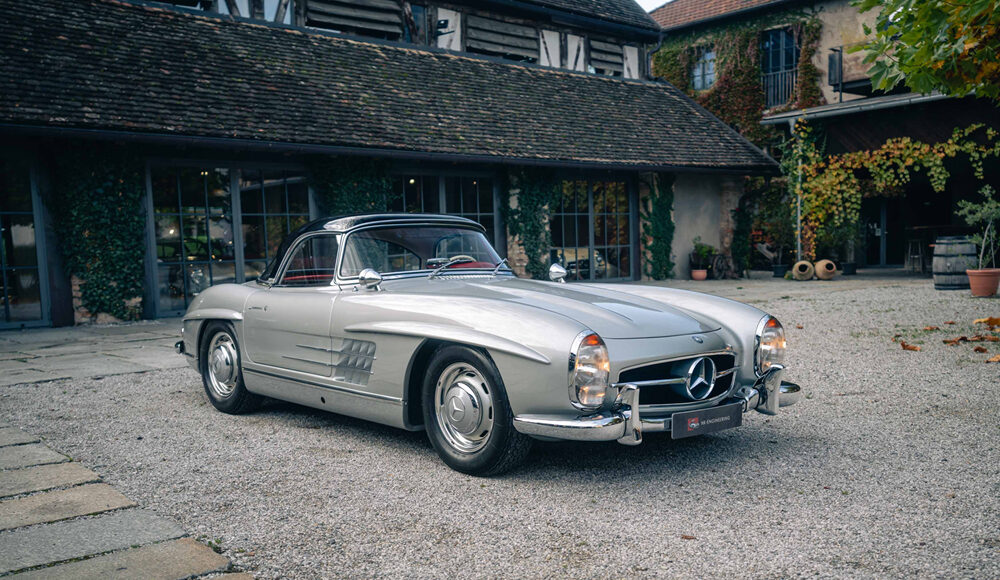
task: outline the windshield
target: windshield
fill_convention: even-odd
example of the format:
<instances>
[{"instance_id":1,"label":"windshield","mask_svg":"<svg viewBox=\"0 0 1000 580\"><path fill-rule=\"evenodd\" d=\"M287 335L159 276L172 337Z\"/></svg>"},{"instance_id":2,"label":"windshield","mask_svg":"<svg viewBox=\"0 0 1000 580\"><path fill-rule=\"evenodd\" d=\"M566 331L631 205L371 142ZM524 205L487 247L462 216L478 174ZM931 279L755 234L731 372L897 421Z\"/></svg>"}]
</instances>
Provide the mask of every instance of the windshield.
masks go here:
<instances>
[{"instance_id":1,"label":"windshield","mask_svg":"<svg viewBox=\"0 0 1000 580\"><path fill-rule=\"evenodd\" d=\"M467 268L494 269L500 262L500 258L482 233L476 230L447 226L408 226L377 228L359 231L349 235L346 240L340 275L345 278L357 276L364 268L371 268L383 274L428 270L432 270L453 262L446 270Z\"/></svg>"}]
</instances>

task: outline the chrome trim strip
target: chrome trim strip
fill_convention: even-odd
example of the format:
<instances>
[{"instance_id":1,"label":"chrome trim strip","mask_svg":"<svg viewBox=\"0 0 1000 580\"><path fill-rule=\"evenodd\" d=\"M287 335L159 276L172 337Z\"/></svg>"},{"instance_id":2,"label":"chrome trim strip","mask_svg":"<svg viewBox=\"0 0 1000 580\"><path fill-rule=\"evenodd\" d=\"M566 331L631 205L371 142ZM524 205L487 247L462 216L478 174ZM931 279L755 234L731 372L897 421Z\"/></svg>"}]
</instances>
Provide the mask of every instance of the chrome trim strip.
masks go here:
<instances>
[{"instance_id":1,"label":"chrome trim strip","mask_svg":"<svg viewBox=\"0 0 1000 580\"><path fill-rule=\"evenodd\" d=\"M310 359L303 358L287 355L281 355L282 358L303 362L309 363L322 366L331 367L336 366L327 362L318 361Z\"/></svg>"},{"instance_id":2,"label":"chrome trim strip","mask_svg":"<svg viewBox=\"0 0 1000 580\"><path fill-rule=\"evenodd\" d=\"M637 364L620 369L618 375L620 376L623 372L639 368L686 359L711 356L716 355L732 355L735 357L737 354L733 347L727 346L724 350L704 352L699 352L663 359L659 359L652 361ZM639 384L633 381L631 384ZM734 368L736 367L735 360L734 361Z\"/></svg>"},{"instance_id":3,"label":"chrome trim strip","mask_svg":"<svg viewBox=\"0 0 1000 580\"><path fill-rule=\"evenodd\" d=\"M735 366L730 369L716 373L716 379L722 378L727 376L736 372L737 368L736 366Z\"/></svg>"},{"instance_id":4,"label":"chrome trim strip","mask_svg":"<svg viewBox=\"0 0 1000 580\"><path fill-rule=\"evenodd\" d=\"M353 389L306 380L245 367L244 366L243 371L265 376L325 389L366 398L370 398L402 405L402 399L397 397L360 391Z\"/></svg>"},{"instance_id":5,"label":"chrome trim strip","mask_svg":"<svg viewBox=\"0 0 1000 580\"><path fill-rule=\"evenodd\" d=\"M356 353L349 351L335 349L331 348L307 345L300 344L296 344L297 347L336 354L342 354L367 358L373 360L377 360L377 356L360 353Z\"/></svg>"},{"instance_id":6,"label":"chrome trim strip","mask_svg":"<svg viewBox=\"0 0 1000 580\"><path fill-rule=\"evenodd\" d=\"M624 386L627 384L634 385L638 387L647 386L658 386L678 384L684 384L687 379L683 377L675 378L657 380L639 381L631 381L627 383L616 383L612 385L613 387Z\"/></svg>"}]
</instances>

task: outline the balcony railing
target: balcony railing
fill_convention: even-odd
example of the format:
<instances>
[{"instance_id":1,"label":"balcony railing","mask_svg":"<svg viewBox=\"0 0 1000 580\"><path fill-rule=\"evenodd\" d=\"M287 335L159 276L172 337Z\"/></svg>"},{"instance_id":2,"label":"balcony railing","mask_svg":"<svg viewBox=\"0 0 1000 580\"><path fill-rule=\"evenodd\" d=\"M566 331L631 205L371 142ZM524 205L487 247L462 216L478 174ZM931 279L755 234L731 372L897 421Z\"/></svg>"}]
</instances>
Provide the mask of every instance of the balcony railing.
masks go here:
<instances>
[{"instance_id":1,"label":"balcony railing","mask_svg":"<svg viewBox=\"0 0 1000 580\"><path fill-rule=\"evenodd\" d=\"M793 69L769 73L765 73L762 80L765 94L766 108L772 108L787 104L794 92L797 78L797 67Z\"/></svg>"}]
</instances>

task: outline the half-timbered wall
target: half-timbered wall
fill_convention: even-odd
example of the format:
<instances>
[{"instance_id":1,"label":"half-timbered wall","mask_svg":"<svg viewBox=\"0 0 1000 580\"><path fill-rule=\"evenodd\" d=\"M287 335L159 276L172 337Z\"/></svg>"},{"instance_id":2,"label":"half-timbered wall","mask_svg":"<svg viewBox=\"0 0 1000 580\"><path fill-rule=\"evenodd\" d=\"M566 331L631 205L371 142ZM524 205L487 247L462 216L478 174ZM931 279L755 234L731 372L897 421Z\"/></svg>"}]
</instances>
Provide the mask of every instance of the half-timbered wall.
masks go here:
<instances>
[{"instance_id":1,"label":"half-timbered wall","mask_svg":"<svg viewBox=\"0 0 1000 580\"><path fill-rule=\"evenodd\" d=\"M645 47L625 39L610 37L593 31L567 27L556 22L543 22L482 10L477 7L445 0L438 4L426 4L404 0L172 0L174 4L232 15L323 29L355 35L434 46L448 50L469 52L564 69L636 79L646 76Z\"/></svg>"}]
</instances>

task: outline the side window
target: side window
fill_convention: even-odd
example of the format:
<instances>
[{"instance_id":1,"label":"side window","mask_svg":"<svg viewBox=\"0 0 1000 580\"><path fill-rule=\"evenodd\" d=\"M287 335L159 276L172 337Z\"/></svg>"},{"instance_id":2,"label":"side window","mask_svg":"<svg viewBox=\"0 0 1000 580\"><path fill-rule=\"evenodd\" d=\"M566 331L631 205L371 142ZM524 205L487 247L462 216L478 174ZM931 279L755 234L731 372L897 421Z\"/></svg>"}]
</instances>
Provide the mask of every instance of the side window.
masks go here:
<instances>
[{"instance_id":1,"label":"side window","mask_svg":"<svg viewBox=\"0 0 1000 580\"><path fill-rule=\"evenodd\" d=\"M335 277L338 245L337 237L333 235L319 235L308 238L299 244L294 250L279 285L299 287L304 286L329 286Z\"/></svg>"}]
</instances>

